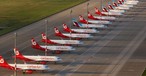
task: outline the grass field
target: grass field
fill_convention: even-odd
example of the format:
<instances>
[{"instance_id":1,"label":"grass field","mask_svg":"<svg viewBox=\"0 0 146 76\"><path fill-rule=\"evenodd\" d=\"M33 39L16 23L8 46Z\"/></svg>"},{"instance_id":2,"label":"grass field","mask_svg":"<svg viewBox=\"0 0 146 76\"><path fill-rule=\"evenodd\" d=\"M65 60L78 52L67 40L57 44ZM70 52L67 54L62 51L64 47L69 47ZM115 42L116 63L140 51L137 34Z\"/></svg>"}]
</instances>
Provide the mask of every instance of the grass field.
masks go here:
<instances>
[{"instance_id":1,"label":"grass field","mask_svg":"<svg viewBox=\"0 0 146 76\"><path fill-rule=\"evenodd\" d=\"M142 76L146 76L146 70L145 70L142 75Z\"/></svg>"},{"instance_id":2,"label":"grass field","mask_svg":"<svg viewBox=\"0 0 146 76\"><path fill-rule=\"evenodd\" d=\"M25 26L29 24L39 20L46 17L63 10L78 4L83 2L87 0L0 0L0 35L10 32L17 29Z\"/></svg>"}]
</instances>

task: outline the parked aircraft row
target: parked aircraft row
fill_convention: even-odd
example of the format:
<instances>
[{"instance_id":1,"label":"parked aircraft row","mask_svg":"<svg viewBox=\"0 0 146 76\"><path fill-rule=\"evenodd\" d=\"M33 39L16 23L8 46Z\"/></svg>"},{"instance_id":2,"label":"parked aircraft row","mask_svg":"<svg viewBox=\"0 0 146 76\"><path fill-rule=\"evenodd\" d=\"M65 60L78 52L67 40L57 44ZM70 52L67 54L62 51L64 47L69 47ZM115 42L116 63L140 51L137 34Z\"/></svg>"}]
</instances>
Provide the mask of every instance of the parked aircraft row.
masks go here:
<instances>
[{"instance_id":1,"label":"parked aircraft row","mask_svg":"<svg viewBox=\"0 0 146 76\"><path fill-rule=\"evenodd\" d=\"M32 47L32 48L43 51L47 51L48 50L54 53L70 52L71 51L75 50L75 48L71 45L80 45L85 44L80 40L82 39L87 38L91 38L95 37L90 34L97 33L97 35L100 31L96 29L105 29L109 27L106 25L109 25L113 22L111 21L115 21L116 17L116 16L120 16L123 15L124 12L132 7L138 3L140 1L132 0L118 0L118 2L113 2L113 4L108 4L108 7L103 8L103 9L101 12L96 6L95 8L95 12L96 16L93 16L89 11L88 14L88 19L86 19L81 15L79 15L79 21L74 18L72 20L73 25L79 28L80 29L73 29L68 26L65 23L62 25L64 32L68 32L67 33L63 33L56 27L54 27L55 36L57 36L61 38L61 40L56 40L47 38L47 35L44 33L40 34L42 35L42 39L41 41L47 44L41 45L39 45L38 42L36 42L34 38L31 39ZM16 48L14 48L14 52L15 56L14 57L20 60L24 61L25 64L10 64L5 61L1 55L0 58L0 66L11 70L21 70L25 73L31 74L32 72L37 70L46 71L50 70L50 69L46 63L49 62L59 62L63 60L60 57L56 56L40 56L24 55ZM30 62L36 62L41 64L27 64L25 63L29 61Z\"/></svg>"}]
</instances>

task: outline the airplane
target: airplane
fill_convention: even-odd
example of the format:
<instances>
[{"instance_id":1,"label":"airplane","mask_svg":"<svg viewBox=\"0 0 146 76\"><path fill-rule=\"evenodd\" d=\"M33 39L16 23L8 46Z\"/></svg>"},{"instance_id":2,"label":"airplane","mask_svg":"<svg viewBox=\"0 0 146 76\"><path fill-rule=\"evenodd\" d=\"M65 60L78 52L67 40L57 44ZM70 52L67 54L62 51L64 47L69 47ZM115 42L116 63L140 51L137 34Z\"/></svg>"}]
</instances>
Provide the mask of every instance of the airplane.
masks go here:
<instances>
[{"instance_id":1,"label":"airplane","mask_svg":"<svg viewBox=\"0 0 146 76\"><path fill-rule=\"evenodd\" d=\"M129 10L131 6L132 7L134 6L132 5L125 5L121 4L123 5L118 5L118 4L114 2L113 5L114 7L112 8L116 9Z\"/></svg>"},{"instance_id":2,"label":"airplane","mask_svg":"<svg viewBox=\"0 0 146 76\"><path fill-rule=\"evenodd\" d=\"M64 31L71 33L98 33L100 32L95 29L71 29L65 24L63 24L63 27Z\"/></svg>"},{"instance_id":3,"label":"airplane","mask_svg":"<svg viewBox=\"0 0 146 76\"><path fill-rule=\"evenodd\" d=\"M30 61L37 62L42 64L46 64L48 62L56 62L54 63L59 62L63 60L59 57L57 56L39 56L41 55L36 56L24 55L21 54L17 48L14 48L14 50L15 56L13 57L17 57L15 58L25 61L23 62L27 61L32 62Z\"/></svg>"},{"instance_id":4,"label":"airplane","mask_svg":"<svg viewBox=\"0 0 146 76\"><path fill-rule=\"evenodd\" d=\"M118 3L114 2L113 3L114 8L116 9L120 9L127 10L131 7L133 7L133 5L123 3L126 1L122 0L121 1L119 0Z\"/></svg>"},{"instance_id":5,"label":"airplane","mask_svg":"<svg viewBox=\"0 0 146 76\"><path fill-rule=\"evenodd\" d=\"M79 18L79 22L86 24L111 24L111 22L110 21L106 21L96 20L85 20L80 14Z\"/></svg>"},{"instance_id":6,"label":"airplane","mask_svg":"<svg viewBox=\"0 0 146 76\"><path fill-rule=\"evenodd\" d=\"M116 16L123 15L122 13L124 12L122 12L119 10L120 11L112 10L108 10L104 7L102 12L101 13L108 15Z\"/></svg>"},{"instance_id":7,"label":"airplane","mask_svg":"<svg viewBox=\"0 0 146 76\"><path fill-rule=\"evenodd\" d=\"M124 14L117 12L108 12L104 7L103 10L105 12L102 12L95 7L95 14L96 14L100 16L105 16L103 17L108 16L119 16Z\"/></svg>"},{"instance_id":8,"label":"airplane","mask_svg":"<svg viewBox=\"0 0 146 76\"><path fill-rule=\"evenodd\" d=\"M78 40L52 40L47 38L45 34L46 33L42 33L42 42L46 43L46 42L50 44L57 44L70 45L77 45L82 44L84 43Z\"/></svg>"},{"instance_id":9,"label":"airplane","mask_svg":"<svg viewBox=\"0 0 146 76\"><path fill-rule=\"evenodd\" d=\"M109 4L108 6L109 12L117 12L124 13L125 11L126 10L114 8L113 6ZM106 9L106 8L105 7L105 9Z\"/></svg>"},{"instance_id":10,"label":"airplane","mask_svg":"<svg viewBox=\"0 0 146 76\"><path fill-rule=\"evenodd\" d=\"M84 38L92 38L94 37L89 34L85 34L73 33L61 33L56 26L55 28L54 26L55 35L63 38L75 38L79 39Z\"/></svg>"},{"instance_id":11,"label":"airplane","mask_svg":"<svg viewBox=\"0 0 146 76\"><path fill-rule=\"evenodd\" d=\"M54 54L54 52L60 54L62 52L67 51L69 52L76 49L70 46L53 46L39 45L34 39L33 37L31 40L32 44L32 48L37 49L42 51L46 51L46 49L53 52Z\"/></svg>"},{"instance_id":12,"label":"airplane","mask_svg":"<svg viewBox=\"0 0 146 76\"><path fill-rule=\"evenodd\" d=\"M113 17L112 17L110 16L111 17L107 16L103 17L104 16L93 16L89 11L88 13L88 17L89 19L98 20L106 20L113 21L117 18Z\"/></svg>"},{"instance_id":13,"label":"airplane","mask_svg":"<svg viewBox=\"0 0 146 76\"><path fill-rule=\"evenodd\" d=\"M107 28L107 26L100 24L96 25L98 24L82 24L78 22L77 21L77 20L73 18L72 21L74 26L84 28L90 28L103 29Z\"/></svg>"},{"instance_id":14,"label":"airplane","mask_svg":"<svg viewBox=\"0 0 146 76\"><path fill-rule=\"evenodd\" d=\"M34 70L35 71L47 71L51 69L47 66L49 65L35 64L11 64L7 63L5 59L4 60L2 56L0 56L0 67L1 67L11 70L23 71L23 73L30 74L32 74Z\"/></svg>"},{"instance_id":15,"label":"airplane","mask_svg":"<svg viewBox=\"0 0 146 76\"><path fill-rule=\"evenodd\" d=\"M56 26L55 28L54 26L55 35L63 38L70 38L77 39L88 38L92 38L94 37L89 34L85 34L75 33L61 33Z\"/></svg>"},{"instance_id":16,"label":"airplane","mask_svg":"<svg viewBox=\"0 0 146 76\"><path fill-rule=\"evenodd\" d=\"M117 12L124 13L126 11L123 9L119 9L115 8L110 4L108 4L109 13L110 12ZM105 7L105 9L106 9L106 8Z\"/></svg>"}]
</instances>

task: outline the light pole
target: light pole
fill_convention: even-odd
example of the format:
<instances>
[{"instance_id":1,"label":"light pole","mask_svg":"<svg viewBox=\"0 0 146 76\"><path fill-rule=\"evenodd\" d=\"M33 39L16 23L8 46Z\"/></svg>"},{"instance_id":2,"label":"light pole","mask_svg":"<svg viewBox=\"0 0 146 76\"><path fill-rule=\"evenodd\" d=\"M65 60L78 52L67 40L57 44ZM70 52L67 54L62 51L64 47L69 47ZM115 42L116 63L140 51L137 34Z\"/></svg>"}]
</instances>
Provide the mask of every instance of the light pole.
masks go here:
<instances>
[{"instance_id":1,"label":"light pole","mask_svg":"<svg viewBox=\"0 0 146 76\"><path fill-rule=\"evenodd\" d=\"M15 66L14 70L15 68L14 72L14 76L17 76L17 62L16 53L15 55L14 62ZM14 46L16 49L17 45L17 33L14 33L14 39L15 43L14 41Z\"/></svg>"},{"instance_id":2,"label":"light pole","mask_svg":"<svg viewBox=\"0 0 146 76\"><path fill-rule=\"evenodd\" d=\"M48 20L45 20L46 23L45 28L45 34L46 34L45 38L46 36L45 40L46 38L45 43L45 47L46 45L45 52L45 56L47 56L47 50L48 52L47 47L47 31L48 27L47 29L48 24Z\"/></svg>"},{"instance_id":3,"label":"light pole","mask_svg":"<svg viewBox=\"0 0 146 76\"><path fill-rule=\"evenodd\" d=\"M89 3L87 3L87 26L88 24L88 14L89 10L88 9Z\"/></svg>"},{"instance_id":4,"label":"light pole","mask_svg":"<svg viewBox=\"0 0 146 76\"><path fill-rule=\"evenodd\" d=\"M72 20L72 12L73 12L71 8L70 14L71 22ZM72 22L70 25L70 29L72 24ZM72 33L70 30L70 35ZM71 36L70 39L71 41Z\"/></svg>"}]
</instances>

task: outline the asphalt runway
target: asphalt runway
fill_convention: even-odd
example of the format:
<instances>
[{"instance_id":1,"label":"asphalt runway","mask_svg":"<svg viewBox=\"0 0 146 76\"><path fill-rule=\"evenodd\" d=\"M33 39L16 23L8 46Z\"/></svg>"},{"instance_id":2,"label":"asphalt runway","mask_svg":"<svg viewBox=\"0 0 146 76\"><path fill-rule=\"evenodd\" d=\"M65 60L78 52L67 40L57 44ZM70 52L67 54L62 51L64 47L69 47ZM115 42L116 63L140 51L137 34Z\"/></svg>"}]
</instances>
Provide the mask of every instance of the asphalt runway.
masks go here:
<instances>
[{"instance_id":1,"label":"asphalt runway","mask_svg":"<svg viewBox=\"0 0 146 76\"><path fill-rule=\"evenodd\" d=\"M31 75L38 76L140 76L144 70L146 66L145 44L146 42L145 40L146 36L146 10L143 9L145 9L146 1L142 0L138 0L141 1L135 6L129 10L125 12L123 16L119 16L117 20L110 25L107 30L103 30L98 34L93 34L95 37L92 39L83 39L84 45L78 46L73 46L77 49L71 53L55 54L63 59L63 62L58 63L56 64L48 63L48 64L51 69L50 71L43 73L39 72L35 72L32 74L22 74L22 72L18 72L18 76L33 76ZM39 43L40 44L45 44L40 41L41 39L41 33L46 31L45 30L45 19L42 20L37 22L16 31L14 31L18 33L17 42L17 46L19 49L23 54L32 55L44 55L44 52L37 50L31 48L31 43L30 41L33 36ZM47 18L48 19L50 24L48 25L49 29L48 30L49 38L54 39L58 39L60 38L53 36L54 32L53 30L54 26L56 26L60 28L58 29L62 29L62 23L67 23L68 25L72 24L71 22L70 9L69 9L62 12ZM13 32L6 35L0 37L0 45L1 45L0 49L1 49L0 53L8 62L13 63L13 58L12 60L11 56L14 55L12 50L14 46L14 32ZM81 14L85 15L84 16L85 18L86 14L86 7L87 3L83 3L83 4L76 6L72 8L73 10L72 17L77 18ZM90 1L89 10L93 13L95 5L96 6L100 8L98 0L92 0ZM0 74L4 76L12 76L14 72L6 69L0 68ZM18 64L23 62L18 60ZM70 26L74 29L76 27ZM53 54L48 54L51 55Z\"/></svg>"}]
</instances>

